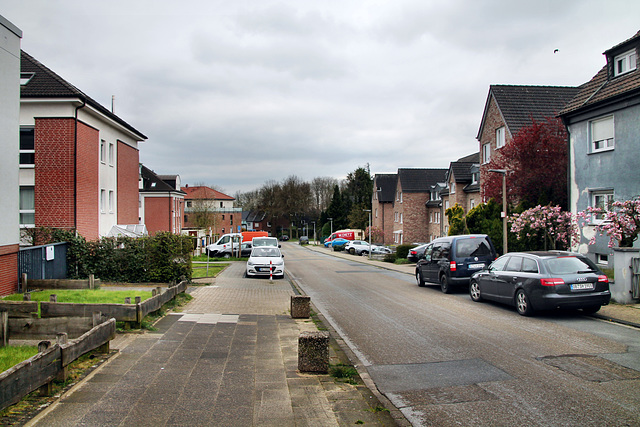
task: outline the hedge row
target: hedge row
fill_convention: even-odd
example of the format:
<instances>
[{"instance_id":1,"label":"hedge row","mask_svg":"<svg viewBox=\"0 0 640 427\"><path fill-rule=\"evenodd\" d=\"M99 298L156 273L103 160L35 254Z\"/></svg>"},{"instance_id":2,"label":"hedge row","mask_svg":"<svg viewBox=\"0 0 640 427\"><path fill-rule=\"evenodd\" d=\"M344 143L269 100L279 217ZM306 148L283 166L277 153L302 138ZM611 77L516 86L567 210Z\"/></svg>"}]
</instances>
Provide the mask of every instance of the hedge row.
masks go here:
<instances>
[{"instance_id":1,"label":"hedge row","mask_svg":"<svg viewBox=\"0 0 640 427\"><path fill-rule=\"evenodd\" d=\"M106 237L93 241L87 241L72 230L52 229L39 229L33 240L35 244L55 243L64 241L68 242L67 261L67 274L69 279L86 279L91 273L103 281L111 281L135 283L146 282L161 282L165 283L191 278L191 254L193 250L193 240L188 236L175 235L167 232L159 233L154 236L140 238L122 237Z\"/></svg>"}]
</instances>

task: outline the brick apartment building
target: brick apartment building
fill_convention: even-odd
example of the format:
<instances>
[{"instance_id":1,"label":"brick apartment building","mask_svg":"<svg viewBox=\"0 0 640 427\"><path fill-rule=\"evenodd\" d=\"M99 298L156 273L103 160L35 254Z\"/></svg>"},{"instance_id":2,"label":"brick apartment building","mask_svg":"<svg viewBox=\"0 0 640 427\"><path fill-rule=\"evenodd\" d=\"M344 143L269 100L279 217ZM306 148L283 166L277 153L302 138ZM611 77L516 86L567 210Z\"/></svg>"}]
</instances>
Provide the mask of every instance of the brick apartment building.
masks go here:
<instances>
[{"instance_id":1,"label":"brick apartment building","mask_svg":"<svg viewBox=\"0 0 640 427\"><path fill-rule=\"evenodd\" d=\"M481 195L484 202L484 191L482 182L486 182L485 176L488 172L490 160L495 157L496 152L509 143L521 129L532 124L532 121L543 122L547 118L555 117L578 92L579 88L575 87L542 86L500 85L491 85L488 94L479 130L476 138L479 142L480 154L480 187Z\"/></svg>"},{"instance_id":2,"label":"brick apartment building","mask_svg":"<svg viewBox=\"0 0 640 427\"><path fill-rule=\"evenodd\" d=\"M139 199L138 195L139 163L138 143L145 140L146 136L26 53L21 51L20 136L20 228L39 226L75 229L87 239L92 240L108 234L112 227L118 224L139 224Z\"/></svg>"},{"instance_id":3,"label":"brick apartment building","mask_svg":"<svg viewBox=\"0 0 640 427\"><path fill-rule=\"evenodd\" d=\"M3 152L0 158L0 197L2 201L0 205L0 246L0 295L9 294L17 290L18 280L19 224L19 201L18 182L19 170L16 161L19 151L19 139L16 131L19 125L20 95L20 40L22 36L22 31L0 15L0 40L2 40L2 49L0 49L0 80L2 84L0 88L0 144Z\"/></svg>"},{"instance_id":4,"label":"brick apartment building","mask_svg":"<svg viewBox=\"0 0 640 427\"><path fill-rule=\"evenodd\" d=\"M372 202L373 212L373 225L384 229L384 244L405 244L427 242L441 235L440 223L435 221L440 217L432 215L434 211L440 213L440 207L429 202L440 197L435 190L445 182L447 169L422 169L400 168L396 174L378 174L374 176L374 193Z\"/></svg>"},{"instance_id":5,"label":"brick apartment building","mask_svg":"<svg viewBox=\"0 0 640 427\"><path fill-rule=\"evenodd\" d=\"M446 178L446 187L440 193L443 206L443 234L448 235L448 218L445 211L457 204L463 208L465 214L478 205L482 203L480 195L479 172L479 153L475 153L450 163Z\"/></svg>"},{"instance_id":6,"label":"brick apartment building","mask_svg":"<svg viewBox=\"0 0 640 427\"><path fill-rule=\"evenodd\" d=\"M185 192L180 190L180 177L177 175L158 175L148 168L141 164L140 167L140 183L139 187L140 201L140 221L146 225L147 232L151 235L164 231L178 234L182 234L184 211L184 202Z\"/></svg>"}]
</instances>

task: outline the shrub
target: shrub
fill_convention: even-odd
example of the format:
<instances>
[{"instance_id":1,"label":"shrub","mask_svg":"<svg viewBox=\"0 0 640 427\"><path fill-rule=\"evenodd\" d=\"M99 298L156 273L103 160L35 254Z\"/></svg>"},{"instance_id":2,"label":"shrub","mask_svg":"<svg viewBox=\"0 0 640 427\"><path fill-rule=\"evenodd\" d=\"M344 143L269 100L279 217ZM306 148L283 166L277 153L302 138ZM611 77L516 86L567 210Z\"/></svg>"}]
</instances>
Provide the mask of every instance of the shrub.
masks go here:
<instances>
[{"instance_id":1,"label":"shrub","mask_svg":"<svg viewBox=\"0 0 640 427\"><path fill-rule=\"evenodd\" d=\"M395 262L397 258L397 254L396 253L392 253L390 254L386 254L383 260L384 262L395 263Z\"/></svg>"},{"instance_id":2,"label":"shrub","mask_svg":"<svg viewBox=\"0 0 640 427\"><path fill-rule=\"evenodd\" d=\"M408 244L404 244L406 245L401 245L397 246L396 251L396 257L399 258L406 258L408 255L410 249L415 247L418 245Z\"/></svg>"}]
</instances>

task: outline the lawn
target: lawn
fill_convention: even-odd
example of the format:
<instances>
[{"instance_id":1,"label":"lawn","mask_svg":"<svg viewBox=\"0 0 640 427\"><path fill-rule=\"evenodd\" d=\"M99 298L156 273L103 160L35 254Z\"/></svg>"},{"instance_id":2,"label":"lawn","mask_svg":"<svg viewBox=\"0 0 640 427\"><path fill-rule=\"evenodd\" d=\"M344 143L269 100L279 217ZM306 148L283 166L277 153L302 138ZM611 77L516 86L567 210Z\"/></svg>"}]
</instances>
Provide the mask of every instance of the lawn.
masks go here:
<instances>
[{"instance_id":1,"label":"lawn","mask_svg":"<svg viewBox=\"0 0 640 427\"><path fill-rule=\"evenodd\" d=\"M209 259L205 253L204 255L193 256L192 261L206 262L208 261L212 262L221 261L227 262L236 261L245 261L249 258L239 258L235 257L227 258L219 258L209 257Z\"/></svg>"},{"instance_id":2,"label":"lawn","mask_svg":"<svg viewBox=\"0 0 640 427\"><path fill-rule=\"evenodd\" d=\"M39 350L34 346L8 346L6 347L0 347L0 372L4 372L4 371L25 360L37 354Z\"/></svg>"},{"instance_id":3,"label":"lawn","mask_svg":"<svg viewBox=\"0 0 640 427\"><path fill-rule=\"evenodd\" d=\"M57 295L57 302L78 303L110 303L123 304L126 297L130 297L133 302L136 296L140 296L143 301L152 297L151 291L130 290L116 291L104 290L100 289L96 290L87 290L47 290L35 292L31 292L31 301L49 301L49 297L52 293ZM13 294L4 298L5 300L16 301L23 301L23 294Z\"/></svg>"},{"instance_id":4,"label":"lawn","mask_svg":"<svg viewBox=\"0 0 640 427\"><path fill-rule=\"evenodd\" d=\"M224 264L210 264L208 268L208 275L207 273L207 269L206 265L199 264L195 265L192 265L192 278L215 277L230 264L226 263Z\"/></svg>"}]
</instances>

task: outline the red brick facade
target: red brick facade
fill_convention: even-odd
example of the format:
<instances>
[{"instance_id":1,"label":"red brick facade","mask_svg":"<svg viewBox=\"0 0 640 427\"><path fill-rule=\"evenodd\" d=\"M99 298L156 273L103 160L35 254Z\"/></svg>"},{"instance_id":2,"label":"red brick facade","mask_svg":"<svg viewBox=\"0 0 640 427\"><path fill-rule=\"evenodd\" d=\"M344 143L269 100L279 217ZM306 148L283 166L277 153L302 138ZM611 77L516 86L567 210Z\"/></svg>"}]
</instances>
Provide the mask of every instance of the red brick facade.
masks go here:
<instances>
[{"instance_id":1,"label":"red brick facade","mask_svg":"<svg viewBox=\"0 0 640 427\"><path fill-rule=\"evenodd\" d=\"M0 246L0 295L5 295L13 293L17 291L18 283L18 254L19 246L16 244L12 245Z\"/></svg>"},{"instance_id":2,"label":"red brick facade","mask_svg":"<svg viewBox=\"0 0 640 427\"><path fill-rule=\"evenodd\" d=\"M150 235L154 235L161 231L168 231L172 230L171 217L167 213L172 211L172 199L169 197L145 197L145 225Z\"/></svg>"},{"instance_id":3,"label":"red brick facade","mask_svg":"<svg viewBox=\"0 0 640 427\"><path fill-rule=\"evenodd\" d=\"M402 239L396 238L395 243L400 244L410 244L414 243L427 242L429 238L427 215L425 203L429 200L430 194L423 192L410 193L404 192L403 194L400 184L400 180L398 180L398 197L394 205L394 227L396 231L402 231Z\"/></svg>"},{"instance_id":4,"label":"red brick facade","mask_svg":"<svg viewBox=\"0 0 640 427\"><path fill-rule=\"evenodd\" d=\"M139 175L139 151L136 149L118 140L117 149L117 218L118 224L139 224L139 193L138 189Z\"/></svg>"},{"instance_id":5,"label":"red brick facade","mask_svg":"<svg viewBox=\"0 0 640 427\"><path fill-rule=\"evenodd\" d=\"M484 190L483 186L484 178L488 173L488 165L484 162L483 153L483 145L490 144L490 156L492 160L496 153L496 130L504 126L505 128L505 142L507 143L511 140L511 136L508 131L501 113L495 100L492 96L489 101L489 106L486 114L484 118L484 125L479 138L480 158L480 165L481 200L484 200ZM465 212L469 209L465 208Z\"/></svg>"},{"instance_id":6,"label":"red brick facade","mask_svg":"<svg viewBox=\"0 0 640 427\"><path fill-rule=\"evenodd\" d=\"M382 244L388 245L394 243L394 238L393 234L394 208L393 203L385 202L381 202L376 199L374 199L372 203L373 216L372 220L374 228L375 227L379 228L384 231Z\"/></svg>"},{"instance_id":7,"label":"red brick facade","mask_svg":"<svg viewBox=\"0 0 640 427\"><path fill-rule=\"evenodd\" d=\"M93 240L99 238L99 176L98 172L99 156L99 134L98 130L78 121L77 168L77 232L89 240Z\"/></svg>"}]
</instances>

